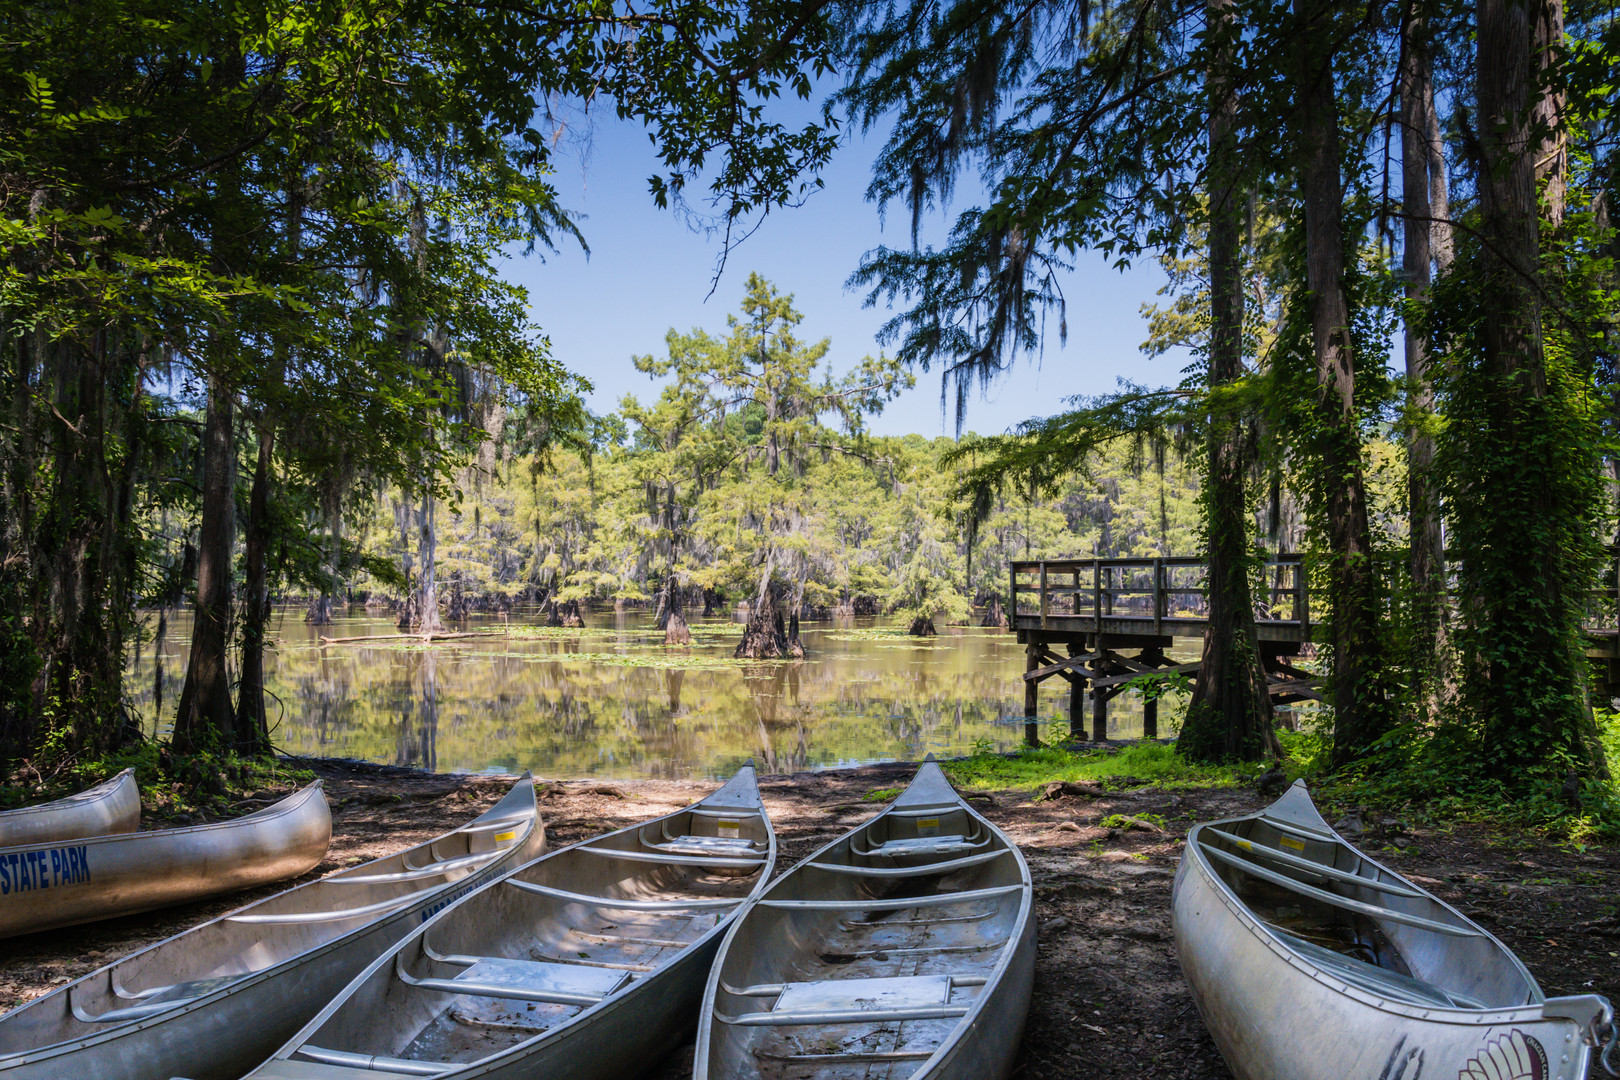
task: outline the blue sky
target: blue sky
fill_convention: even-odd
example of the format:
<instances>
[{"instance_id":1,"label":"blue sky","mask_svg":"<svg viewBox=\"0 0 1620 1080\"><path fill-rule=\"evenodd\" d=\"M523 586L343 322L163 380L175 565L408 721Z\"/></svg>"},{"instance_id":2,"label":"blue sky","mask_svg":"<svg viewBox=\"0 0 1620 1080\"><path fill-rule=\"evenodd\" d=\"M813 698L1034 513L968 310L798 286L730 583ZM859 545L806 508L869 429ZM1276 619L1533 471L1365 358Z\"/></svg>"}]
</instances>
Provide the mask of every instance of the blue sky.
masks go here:
<instances>
[{"instance_id":1,"label":"blue sky","mask_svg":"<svg viewBox=\"0 0 1620 1080\"><path fill-rule=\"evenodd\" d=\"M771 214L756 234L734 250L718 286L706 301L721 240L694 231L673 212L657 210L647 192L646 178L658 168L647 137L638 126L605 119L595 129L589 155L562 158L556 183L566 205L580 214L591 253L588 259L576 245L543 256L515 256L508 265L508 278L527 287L534 319L551 338L554 356L596 385L589 404L597 412L612 411L626 392L650 400L657 387L631 365L632 355L663 352L664 335L671 327L724 333L726 316L737 309L748 272L757 270L795 298L804 341L831 337L830 362L839 371L880 350L874 335L890 314L885 308L863 308L863 296L843 286L864 252L885 242L893 247L909 242L909 217L901 208L886 223L863 197L878 138L853 136L824 175L826 186L801 207ZM1061 347L1053 336L1039 360L1023 360L984 397L971 398L965 428L985 433L1000 431L1024 419L1057 411L1068 394L1110 392L1120 377L1151 385L1176 381L1185 358L1148 359L1138 351L1147 329L1139 311L1164 281L1156 264L1146 261L1121 274L1099 257L1082 260L1063 288L1068 300L1069 340ZM870 424L880 434L950 434L954 419L941 411L938 369L917 373L917 384ZM937 217L924 230L942 236L947 223Z\"/></svg>"}]
</instances>

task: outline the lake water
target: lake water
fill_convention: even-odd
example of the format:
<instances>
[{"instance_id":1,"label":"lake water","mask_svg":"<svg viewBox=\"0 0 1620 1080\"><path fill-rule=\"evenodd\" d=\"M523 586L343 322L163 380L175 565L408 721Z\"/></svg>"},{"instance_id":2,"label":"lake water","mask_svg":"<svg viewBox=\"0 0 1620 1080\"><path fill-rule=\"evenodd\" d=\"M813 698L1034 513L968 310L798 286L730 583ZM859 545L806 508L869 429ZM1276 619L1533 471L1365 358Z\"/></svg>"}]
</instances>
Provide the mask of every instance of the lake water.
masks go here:
<instances>
[{"instance_id":1,"label":"lake water","mask_svg":"<svg viewBox=\"0 0 1620 1080\"><path fill-rule=\"evenodd\" d=\"M466 629L499 631L503 635L426 645L396 632L391 620L356 608L329 627L307 626L300 606L276 613L266 675L273 739L278 749L301 755L348 757L447 772L530 771L547 778L720 777L750 757L767 773L970 753L976 745L1015 749L1023 738L1023 650L1009 631L944 626L936 639L911 639L883 618L803 624L801 636L809 657L800 663L732 659L742 626L726 620L693 620L691 648L668 648L646 612L591 614L586 630L546 629L534 615L469 620ZM130 692L150 730L166 735L180 691L189 643L190 616L169 614L163 636L145 645L131 672ZM1040 714L1043 740L1067 736L1067 684L1054 678L1042 685ZM1141 701L1131 692L1110 702L1110 737L1133 737L1141 733ZM321 637L387 636L390 640L321 646ZM1180 712L1179 701L1161 705L1161 733ZM162 660L162 720L156 707L157 665Z\"/></svg>"}]
</instances>

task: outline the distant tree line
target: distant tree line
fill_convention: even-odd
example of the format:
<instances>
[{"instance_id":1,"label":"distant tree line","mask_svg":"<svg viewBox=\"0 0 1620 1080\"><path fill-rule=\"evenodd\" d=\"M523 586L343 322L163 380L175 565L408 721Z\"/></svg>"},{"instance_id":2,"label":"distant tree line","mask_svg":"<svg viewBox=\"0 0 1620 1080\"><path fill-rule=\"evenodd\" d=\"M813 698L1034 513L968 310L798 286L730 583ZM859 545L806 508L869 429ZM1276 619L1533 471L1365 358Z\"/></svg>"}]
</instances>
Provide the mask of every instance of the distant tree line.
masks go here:
<instances>
[{"instance_id":1,"label":"distant tree line","mask_svg":"<svg viewBox=\"0 0 1620 1080\"><path fill-rule=\"evenodd\" d=\"M968 621L973 604L1008 603L1009 560L1020 558L1187 554L1197 549L1197 474L1173 448L1113 446L1067 474L1059 490L1036 498L1003 492L977 517L957 490L966 469L944 464L957 439L873 435L866 421L910 377L885 357L839 364L846 373L834 378L831 341L801 342L793 334L802 316L772 284L752 275L724 337L701 330L668 333L664 355L636 357L637 367L663 383L650 403L629 395L614 414L596 420L597 443L586 453L556 453L543 462L512 440L489 443L485 456L457 474L460 497L437 530L437 575L463 600L443 605L458 614L523 602L645 605L664 627L671 616L731 614L737 605L805 616L894 614L903 621ZM414 530L400 527L398 496L363 492L352 505L356 540L371 559L403 566L425 558ZM384 580L355 574L348 584L389 596L406 622L412 600Z\"/></svg>"}]
</instances>

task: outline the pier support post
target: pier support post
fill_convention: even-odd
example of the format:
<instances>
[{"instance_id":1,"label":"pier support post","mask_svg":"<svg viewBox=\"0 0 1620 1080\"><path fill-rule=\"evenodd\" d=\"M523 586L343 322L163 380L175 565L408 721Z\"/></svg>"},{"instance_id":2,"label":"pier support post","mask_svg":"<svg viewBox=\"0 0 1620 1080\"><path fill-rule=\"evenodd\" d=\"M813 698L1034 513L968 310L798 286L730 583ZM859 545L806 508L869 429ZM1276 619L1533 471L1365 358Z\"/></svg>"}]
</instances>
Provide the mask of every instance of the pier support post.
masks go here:
<instances>
[{"instance_id":1,"label":"pier support post","mask_svg":"<svg viewBox=\"0 0 1620 1080\"><path fill-rule=\"evenodd\" d=\"M1105 742L1107 737L1107 697L1104 691L1100 690L1093 686L1091 693L1092 699L1092 742ZM1102 661L1098 661L1095 668L1101 672Z\"/></svg>"},{"instance_id":2,"label":"pier support post","mask_svg":"<svg viewBox=\"0 0 1620 1080\"><path fill-rule=\"evenodd\" d=\"M1147 697L1143 704L1143 739L1158 739L1158 697ZM1155 667L1162 666L1166 659L1158 649L1142 650L1138 658L1140 663Z\"/></svg>"},{"instance_id":3,"label":"pier support post","mask_svg":"<svg viewBox=\"0 0 1620 1080\"><path fill-rule=\"evenodd\" d=\"M1087 682L1079 669L1072 670L1068 676L1069 692L1069 737L1072 742L1085 741L1085 713L1084 706ZM1085 654L1085 647L1083 643L1078 644L1071 642L1068 648L1068 655L1072 657Z\"/></svg>"},{"instance_id":4,"label":"pier support post","mask_svg":"<svg viewBox=\"0 0 1620 1080\"><path fill-rule=\"evenodd\" d=\"M1024 711L1025 719L1025 743L1032 747L1039 745L1037 718L1039 682L1026 678ZM1040 666L1041 654L1039 646L1031 641L1026 650L1026 672L1033 671Z\"/></svg>"}]
</instances>

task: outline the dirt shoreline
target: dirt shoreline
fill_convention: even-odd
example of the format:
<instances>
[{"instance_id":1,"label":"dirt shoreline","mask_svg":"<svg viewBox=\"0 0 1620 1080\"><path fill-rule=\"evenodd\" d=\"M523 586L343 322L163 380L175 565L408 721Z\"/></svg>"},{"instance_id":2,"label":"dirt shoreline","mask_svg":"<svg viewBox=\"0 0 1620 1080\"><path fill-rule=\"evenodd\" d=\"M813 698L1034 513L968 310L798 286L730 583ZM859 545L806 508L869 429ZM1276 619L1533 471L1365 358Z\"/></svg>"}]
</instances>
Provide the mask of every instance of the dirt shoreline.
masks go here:
<instances>
[{"instance_id":1,"label":"dirt shoreline","mask_svg":"<svg viewBox=\"0 0 1620 1080\"><path fill-rule=\"evenodd\" d=\"M1033 802L1027 792L1001 791L975 803L1022 847L1035 880L1040 928L1035 997L1015 1076L1023 1080L1059 1080L1070 1077L1229 1078L1180 977L1170 933L1169 893L1185 832L1194 822L1255 809L1266 801L1251 789L1171 791L1148 787L1099 798ZM1361 841L1368 851L1483 923L1518 953L1549 995L1600 993L1620 1002L1620 848L1570 850L1465 826L1452 831L1373 829ZM300 759L323 780L334 811L330 853L310 878L394 851L459 825L496 802L510 778L435 774L358 762ZM0 1009L13 1007L124 954L287 886L283 883L213 901L12 939L0 946ZM761 777L761 792L780 839L779 872L882 808L862 796L909 780L914 765L886 764L843 770ZM552 846L560 846L686 805L717 785L702 781L590 781L553 782L540 804ZM652 1069L654 1080L681 1080L691 1074L689 1045ZM1165 829L1109 829L1100 824L1107 815L1162 816Z\"/></svg>"}]
</instances>

